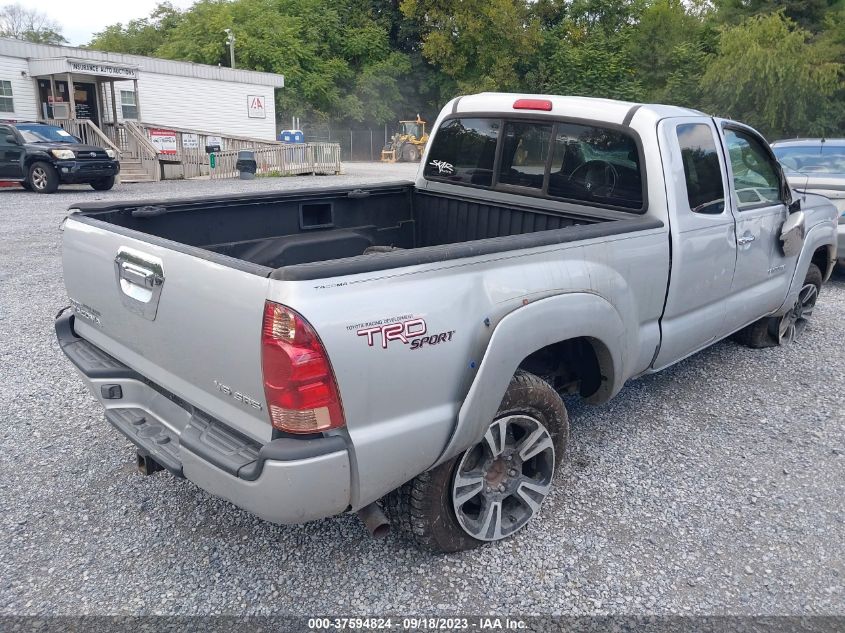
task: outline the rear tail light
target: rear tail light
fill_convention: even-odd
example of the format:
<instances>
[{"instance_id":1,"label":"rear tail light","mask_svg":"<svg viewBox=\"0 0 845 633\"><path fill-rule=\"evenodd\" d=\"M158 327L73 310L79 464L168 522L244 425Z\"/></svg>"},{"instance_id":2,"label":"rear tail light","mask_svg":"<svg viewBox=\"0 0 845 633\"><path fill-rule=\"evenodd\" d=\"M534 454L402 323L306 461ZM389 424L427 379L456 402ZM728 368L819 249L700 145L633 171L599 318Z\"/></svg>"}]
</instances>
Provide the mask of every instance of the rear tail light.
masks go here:
<instances>
[{"instance_id":1,"label":"rear tail light","mask_svg":"<svg viewBox=\"0 0 845 633\"><path fill-rule=\"evenodd\" d=\"M328 356L316 332L298 313L280 304L268 301L265 305L262 333L262 367L266 399L273 427L284 432L295 433L313 433L343 426L345 421L336 383Z\"/></svg>"},{"instance_id":2,"label":"rear tail light","mask_svg":"<svg viewBox=\"0 0 845 633\"><path fill-rule=\"evenodd\" d=\"M513 109L517 110L522 109L529 110L552 111L552 103L550 100L538 99L519 99L513 103Z\"/></svg>"}]
</instances>

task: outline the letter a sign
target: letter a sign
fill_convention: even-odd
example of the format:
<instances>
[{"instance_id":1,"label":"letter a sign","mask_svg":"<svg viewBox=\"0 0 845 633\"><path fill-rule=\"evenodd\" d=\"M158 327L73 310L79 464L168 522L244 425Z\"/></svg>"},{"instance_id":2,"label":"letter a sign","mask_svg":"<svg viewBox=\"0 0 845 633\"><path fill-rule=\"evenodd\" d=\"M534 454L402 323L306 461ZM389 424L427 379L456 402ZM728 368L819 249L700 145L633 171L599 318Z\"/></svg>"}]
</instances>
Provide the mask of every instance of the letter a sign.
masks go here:
<instances>
[{"instance_id":1,"label":"letter a sign","mask_svg":"<svg viewBox=\"0 0 845 633\"><path fill-rule=\"evenodd\" d=\"M266 118L266 101L264 96L254 95L248 95L248 118Z\"/></svg>"}]
</instances>

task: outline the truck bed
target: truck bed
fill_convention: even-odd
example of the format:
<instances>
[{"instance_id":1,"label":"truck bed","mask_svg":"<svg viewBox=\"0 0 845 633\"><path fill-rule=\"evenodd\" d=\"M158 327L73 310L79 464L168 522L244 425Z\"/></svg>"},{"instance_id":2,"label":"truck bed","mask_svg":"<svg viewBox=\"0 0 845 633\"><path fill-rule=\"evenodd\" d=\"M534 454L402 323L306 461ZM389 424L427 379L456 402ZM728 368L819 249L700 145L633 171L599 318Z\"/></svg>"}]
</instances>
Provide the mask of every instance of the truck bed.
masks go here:
<instances>
[{"instance_id":1,"label":"truck bed","mask_svg":"<svg viewBox=\"0 0 845 633\"><path fill-rule=\"evenodd\" d=\"M101 203L80 207L79 220L109 223L112 229L148 241L167 241L161 244L266 276L289 279L315 278L375 270L561 242L642 228L644 217L617 220L510 205L494 204L467 197L432 193L416 189L411 182L395 182L356 188L327 188L209 198L133 203Z\"/></svg>"}]
</instances>

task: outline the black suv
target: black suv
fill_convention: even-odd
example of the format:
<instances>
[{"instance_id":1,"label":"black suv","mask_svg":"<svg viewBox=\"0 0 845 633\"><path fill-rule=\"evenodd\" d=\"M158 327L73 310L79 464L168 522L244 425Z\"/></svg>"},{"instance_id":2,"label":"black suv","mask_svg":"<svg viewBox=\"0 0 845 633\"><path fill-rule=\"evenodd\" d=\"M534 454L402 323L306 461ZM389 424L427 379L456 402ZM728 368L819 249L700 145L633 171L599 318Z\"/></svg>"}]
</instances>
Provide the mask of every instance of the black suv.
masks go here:
<instances>
[{"instance_id":1,"label":"black suv","mask_svg":"<svg viewBox=\"0 0 845 633\"><path fill-rule=\"evenodd\" d=\"M40 193L53 193L61 183L88 183L96 190L107 190L112 188L120 167L114 151L91 145L86 145L60 127L47 124L31 122L0 123L0 181L18 181L26 189Z\"/></svg>"}]
</instances>

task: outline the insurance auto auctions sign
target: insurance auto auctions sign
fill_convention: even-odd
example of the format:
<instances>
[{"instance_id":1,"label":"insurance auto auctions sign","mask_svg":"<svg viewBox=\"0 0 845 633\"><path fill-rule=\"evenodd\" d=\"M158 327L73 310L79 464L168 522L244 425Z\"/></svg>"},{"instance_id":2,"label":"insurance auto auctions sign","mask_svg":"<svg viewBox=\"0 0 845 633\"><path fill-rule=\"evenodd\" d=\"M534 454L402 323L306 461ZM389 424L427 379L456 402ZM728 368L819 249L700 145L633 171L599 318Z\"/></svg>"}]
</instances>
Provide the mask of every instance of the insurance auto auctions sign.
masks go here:
<instances>
[{"instance_id":1,"label":"insurance auto auctions sign","mask_svg":"<svg viewBox=\"0 0 845 633\"><path fill-rule=\"evenodd\" d=\"M177 139L176 132L171 130L150 128L149 133L150 141L156 148L159 154L168 155L177 155Z\"/></svg>"},{"instance_id":2,"label":"insurance auto auctions sign","mask_svg":"<svg viewBox=\"0 0 845 633\"><path fill-rule=\"evenodd\" d=\"M266 118L266 98L262 95L248 95L248 114L249 118Z\"/></svg>"},{"instance_id":3,"label":"insurance auto auctions sign","mask_svg":"<svg viewBox=\"0 0 845 633\"><path fill-rule=\"evenodd\" d=\"M84 74L107 76L118 77L128 79L133 79L137 78L137 71L133 68L95 62L68 60L69 66L72 72Z\"/></svg>"}]
</instances>

